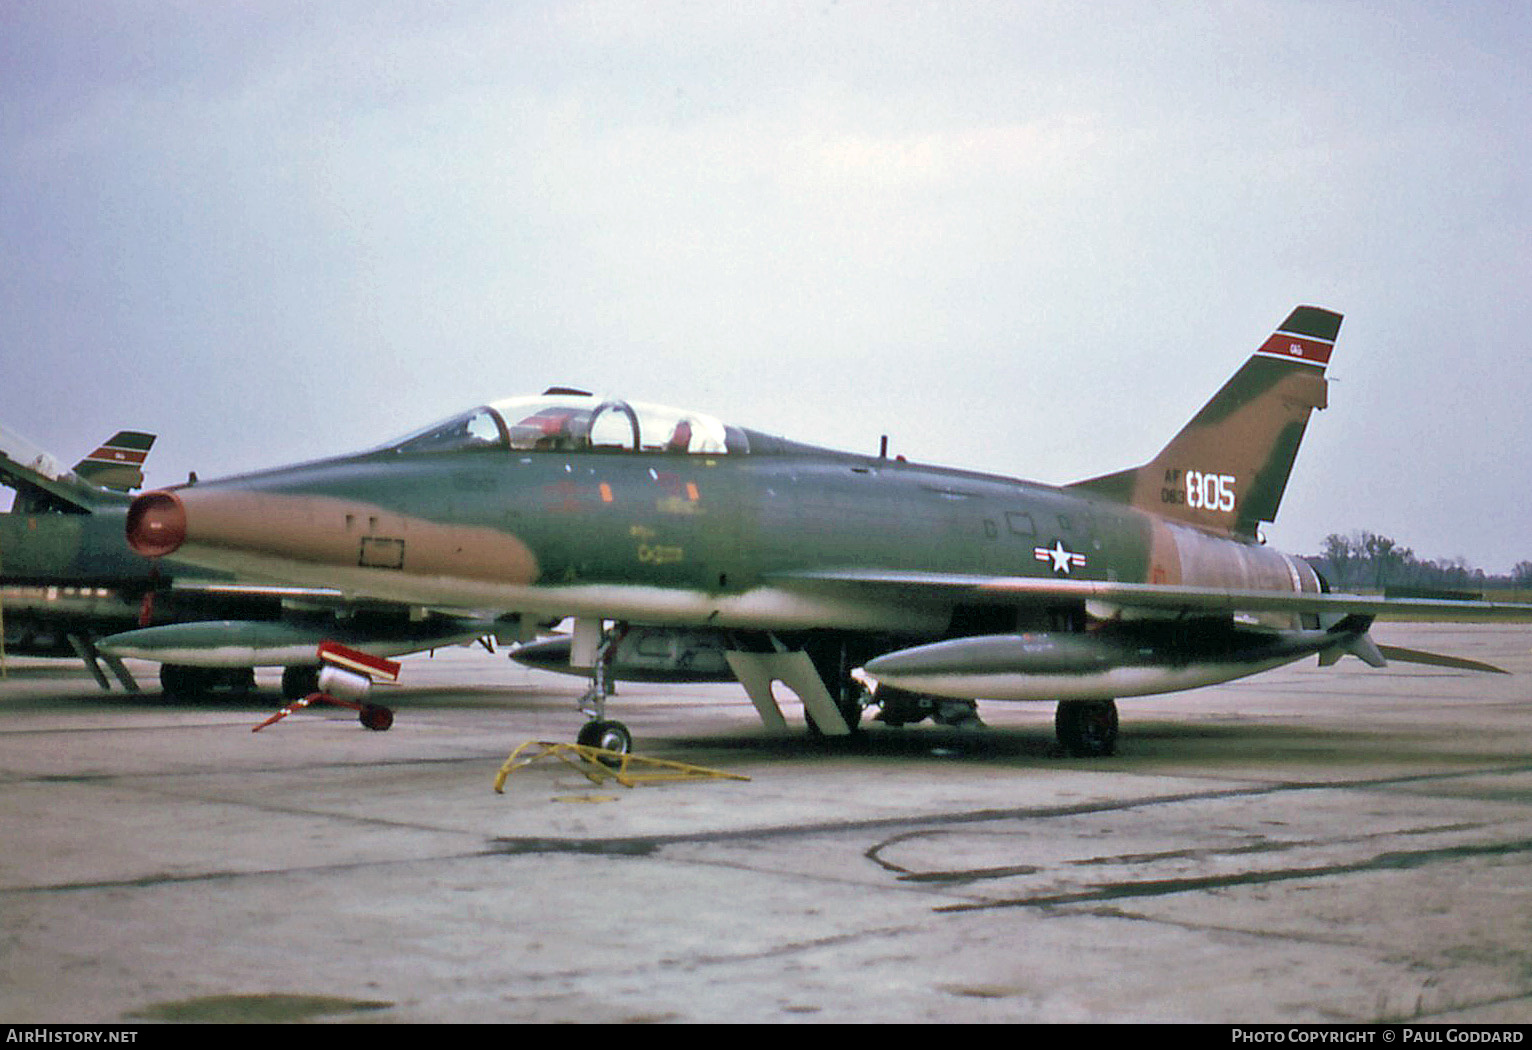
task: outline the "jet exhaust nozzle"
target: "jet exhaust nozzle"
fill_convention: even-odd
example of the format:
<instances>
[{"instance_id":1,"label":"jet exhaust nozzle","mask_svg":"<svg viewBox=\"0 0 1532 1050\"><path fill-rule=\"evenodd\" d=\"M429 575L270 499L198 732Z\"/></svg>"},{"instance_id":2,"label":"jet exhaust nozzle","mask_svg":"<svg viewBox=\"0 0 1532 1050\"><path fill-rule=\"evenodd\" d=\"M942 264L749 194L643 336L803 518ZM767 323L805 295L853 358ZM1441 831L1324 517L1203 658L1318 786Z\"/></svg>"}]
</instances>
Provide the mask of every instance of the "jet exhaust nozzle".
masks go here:
<instances>
[{"instance_id":1,"label":"jet exhaust nozzle","mask_svg":"<svg viewBox=\"0 0 1532 1050\"><path fill-rule=\"evenodd\" d=\"M184 543L187 533L187 518L185 508L180 498L168 491L156 491L137 497L130 506L126 516L125 529L128 545L141 556L154 558L166 556L174 552Z\"/></svg>"}]
</instances>

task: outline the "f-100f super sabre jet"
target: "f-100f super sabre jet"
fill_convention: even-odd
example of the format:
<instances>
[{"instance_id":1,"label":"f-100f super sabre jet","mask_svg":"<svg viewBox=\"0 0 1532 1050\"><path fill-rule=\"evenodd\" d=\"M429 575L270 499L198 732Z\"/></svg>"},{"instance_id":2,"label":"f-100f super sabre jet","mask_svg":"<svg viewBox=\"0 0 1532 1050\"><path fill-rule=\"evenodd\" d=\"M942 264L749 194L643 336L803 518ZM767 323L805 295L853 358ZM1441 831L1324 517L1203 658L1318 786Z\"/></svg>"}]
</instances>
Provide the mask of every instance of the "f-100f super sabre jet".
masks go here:
<instances>
[{"instance_id":1,"label":"f-100f super sabre jet","mask_svg":"<svg viewBox=\"0 0 1532 1050\"><path fill-rule=\"evenodd\" d=\"M784 724L771 687L780 681L801 698L811 727L826 736L850 733L870 703L896 724L932 712L971 717L975 699L1056 702L1059 743L1074 755L1110 754L1117 738L1116 699L1225 682L1315 655L1326 665L1349 653L1380 667L1389 657L1492 670L1487 665L1378 646L1368 636L1374 615L1397 606L1456 618L1513 611L1506 605L1336 595L1306 562L1262 545L1256 528L1274 519L1312 410L1326 407L1326 372L1342 317L1338 313L1299 306L1159 454L1143 466L1061 487L815 447L726 424L706 414L553 387L542 395L492 402L368 452L139 496L127 515L127 536L136 552L427 610L466 610L539 624L573 617L573 635L526 647L525 660L591 675L581 742L626 752L632 737L604 711L612 679L739 679L769 726Z\"/></svg>"}]
</instances>

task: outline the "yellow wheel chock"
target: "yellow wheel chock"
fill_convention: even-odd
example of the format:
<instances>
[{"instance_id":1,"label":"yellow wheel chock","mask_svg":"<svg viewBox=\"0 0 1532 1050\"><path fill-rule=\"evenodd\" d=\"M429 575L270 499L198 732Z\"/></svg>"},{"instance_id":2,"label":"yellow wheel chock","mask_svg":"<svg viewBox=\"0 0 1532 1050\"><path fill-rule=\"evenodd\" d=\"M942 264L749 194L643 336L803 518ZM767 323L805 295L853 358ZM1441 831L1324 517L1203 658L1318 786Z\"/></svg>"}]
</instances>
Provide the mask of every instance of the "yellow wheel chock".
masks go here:
<instances>
[{"instance_id":1,"label":"yellow wheel chock","mask_svg":"<svg viewBox=\"0 0 1532 1050\"><path fill-rule=\"evenodd\" d=\"M564 762L598 786L612 780L631 789L638 784L701 779L723 779L750 781L750 777L683 763L628 754L579 744L530 741L521 745L511 753L496 775L493 786L497 793L504 793L504 784L509 775L543 758L552 757Z\"/></svg>"}]
</instances>

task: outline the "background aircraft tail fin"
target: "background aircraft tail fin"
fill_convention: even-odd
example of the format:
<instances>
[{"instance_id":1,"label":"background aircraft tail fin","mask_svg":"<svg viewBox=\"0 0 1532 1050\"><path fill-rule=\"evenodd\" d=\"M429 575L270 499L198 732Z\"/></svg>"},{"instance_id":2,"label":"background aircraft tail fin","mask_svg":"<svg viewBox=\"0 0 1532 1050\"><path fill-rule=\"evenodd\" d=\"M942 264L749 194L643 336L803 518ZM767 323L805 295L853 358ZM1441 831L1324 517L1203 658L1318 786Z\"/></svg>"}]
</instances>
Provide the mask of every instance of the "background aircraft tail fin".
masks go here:
<instances>
[{"instance_id":1,"label":"background aircraft tail fin","mask_svg":"<svg viewBox=\"0 0 1532 1050\"><path fill-rule=\"evenodd\" d=\"M0 484L16 491L12 512L32 514L54 511L88 513L102 505L127 502L122 494L142 482L141 466L156 436L129 431L120 432L72 469L19 435L0 426Z\"/></svg>"},{"instance_id":2,"label":"background aircraft tail fin","mask_svg":"<svg viewBox=\"0 0 1532 1050\"><path fill-rule=\"evenodd\" d=\"M1342 319L1340 314L1312 306L1299 306L1157 456L1144 466L1076 483L1071 487L1123 502L1159 516L1235 535L1254 536L1259 523L1274 520L1312 409L1327 407L1325 373Z\"/></svg>"},{"instance_id":3,"label":"background aircraft tail fin","mask_svg":"<svg viewBox=\"0 0 1532 1050\"><path fill-rule=\"evenodd\" d=\"M72 468L78 476L90 483L121 492L127 492L142 486L144 479L142 467L157 435L132 431L120 431Z\"/></svg>"}]
</instances>

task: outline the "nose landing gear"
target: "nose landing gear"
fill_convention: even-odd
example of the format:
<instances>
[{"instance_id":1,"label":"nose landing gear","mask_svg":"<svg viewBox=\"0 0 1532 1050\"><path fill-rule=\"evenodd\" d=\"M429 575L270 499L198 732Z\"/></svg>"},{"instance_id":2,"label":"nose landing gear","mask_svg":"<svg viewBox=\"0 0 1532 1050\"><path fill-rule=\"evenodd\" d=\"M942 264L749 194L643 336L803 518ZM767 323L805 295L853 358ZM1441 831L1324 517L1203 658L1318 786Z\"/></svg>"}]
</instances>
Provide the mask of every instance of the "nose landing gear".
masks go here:
<instances>
[{"instance_id":1,"label":"nose landing gear","mask_svg":"<svg viewBox=\"0 0 1532 1050\"><path fill-rule=\"evenodd\" d=\"M590 686L580 699L578 706L590 719L579 731L576 742L583 746L595 747L625 755L631 753L633 741L631 733L623 723L605 717L606 698L616 690L609 674L616 648L630 628L628 624L620 622L603 632L593 663Z\"/></svg>"},{"instance_id":2,"label":"nose landing gear","mask_svg":"<svg viewBox=\"0 0 1532 1050\"><path fill-rule=\"evenodd\" d=\"M632 747L632 738L631 733L624 724L618 721L597 718L588 722L582 727L577 736L577 743L583 746L593 747L622 754L630 754Z\"/></svg>"}]
</instances>

